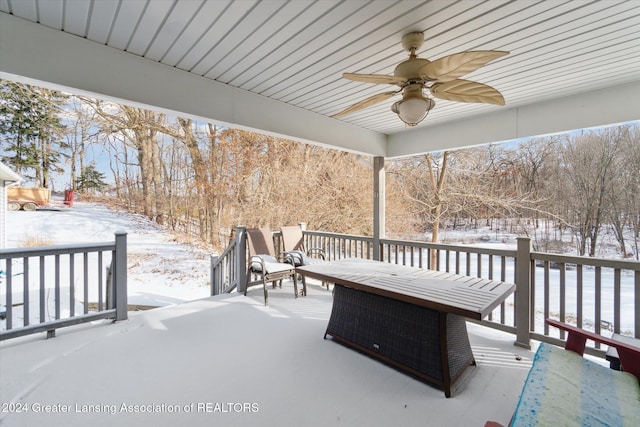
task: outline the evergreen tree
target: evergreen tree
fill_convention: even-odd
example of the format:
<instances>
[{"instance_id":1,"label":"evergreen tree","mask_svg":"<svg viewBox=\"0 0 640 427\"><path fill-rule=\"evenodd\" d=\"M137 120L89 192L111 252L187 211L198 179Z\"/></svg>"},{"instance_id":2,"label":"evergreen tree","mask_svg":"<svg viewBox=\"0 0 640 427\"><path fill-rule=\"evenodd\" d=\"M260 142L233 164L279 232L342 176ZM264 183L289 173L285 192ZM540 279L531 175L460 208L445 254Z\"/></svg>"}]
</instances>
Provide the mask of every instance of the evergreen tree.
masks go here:
<instances>
[{"instance_id":1,"label":"evergreen tree","mask_svg":"<svg viewBox=\"0 0 640 427\"><path fill-rule=\"evenodd\" d=\"M3 156L3 161L13 166L17 173L24 175L27 170L36 168L38 164L36 140L38 135L37 128L33 120L33 99L22 90L22 85L12 82L2 81L0 88L0 134L3 140L3 152L8 153L14 152L12 156L8 155Z\"/></svg>"},{"instance_id":2,"label":"evergreen tree","mask_svg":"<svg viewBox=\"0 0 640 427\"><path fill-rule=\"evenodd\" d=\"M105 179L105 175L97 170L95 165L93 163L83 168L80 175L76 180L76 187L78 190L83 192L97 190L101 190L108 185L104 180Z\"/></svg>"},{"instance_id":3,"label":"evergreen tree","mask_svg":"<svg viewBox=\"0 0 640 427\"><path fill-rule=\"evenodd\" d=\"M35 179L38 185L48 188L50 172L60 172L59 164L65 144L61 137L64 127L59 118L66 96L58 92L19 83L0 80L0 137L3 142L3 160L9 164L20 174L28 178Z\"/></svg>"}]
</instances>

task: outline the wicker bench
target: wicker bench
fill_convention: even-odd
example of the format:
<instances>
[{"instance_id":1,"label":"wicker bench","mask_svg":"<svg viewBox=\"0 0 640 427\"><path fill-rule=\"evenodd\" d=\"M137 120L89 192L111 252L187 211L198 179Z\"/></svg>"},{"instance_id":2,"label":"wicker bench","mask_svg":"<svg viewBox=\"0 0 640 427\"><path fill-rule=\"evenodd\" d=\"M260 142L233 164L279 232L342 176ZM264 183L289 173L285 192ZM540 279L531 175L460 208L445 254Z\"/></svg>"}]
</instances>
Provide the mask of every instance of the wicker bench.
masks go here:
<instances>
[{"instance_id":1,"label":"wicker bench","mask_svg":"<svg viewBox=\"0 0 640 427\"><path fill-rule=\"evenodd\" d=\"M546 425L579 426L591 425L614 426L636 425L640 419L640 390L638 372L634 370L640 361L640 349L553 320L546 320L549 324L569 332L569 336L564 350L551 344L541 343L535 356L510 425L514 427L521 426ZM620 372L583 358L584 346L587 338L615 347L625 355L621 358L622 366L629 372ZM494 422L486 422L485 427L500 425Z\"/></svg>"}]
</instances>

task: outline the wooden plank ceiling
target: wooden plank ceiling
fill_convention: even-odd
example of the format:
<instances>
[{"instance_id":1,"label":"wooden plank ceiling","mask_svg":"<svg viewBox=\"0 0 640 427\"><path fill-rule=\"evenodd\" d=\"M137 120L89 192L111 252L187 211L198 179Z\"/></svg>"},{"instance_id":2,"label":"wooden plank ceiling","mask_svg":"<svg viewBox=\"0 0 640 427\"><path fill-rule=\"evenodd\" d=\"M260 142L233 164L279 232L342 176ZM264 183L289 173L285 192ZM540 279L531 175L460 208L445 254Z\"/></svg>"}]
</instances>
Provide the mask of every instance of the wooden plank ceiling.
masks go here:
<instances>
[{"instance_id":1,"label":"wooden plank ceiling","mask_svg":"<svg viewBox=\"0 0 640 427\"><path fill-rule=\"evenodd\" d=\"M515 107L640 80L640 5L639 1L525 0L456 1L272 0L211 1L197 0L0 0L0 11L190 73L323 115L329 116L368 96L391 90L391 86L352 82L341 78L342 72L392 74L394 66L408 57L400 44L404 33L423 30L426 40L417 56L432 59L467 50L505 50L511 53L464 77L496 87L504 96L508 107ZM387 135L406 131L405 126L389 108L396 98L338 119L362 128ZM420 127L456 120L506 107L435 100L437 105Z\"/></svg>"}]
</instances>

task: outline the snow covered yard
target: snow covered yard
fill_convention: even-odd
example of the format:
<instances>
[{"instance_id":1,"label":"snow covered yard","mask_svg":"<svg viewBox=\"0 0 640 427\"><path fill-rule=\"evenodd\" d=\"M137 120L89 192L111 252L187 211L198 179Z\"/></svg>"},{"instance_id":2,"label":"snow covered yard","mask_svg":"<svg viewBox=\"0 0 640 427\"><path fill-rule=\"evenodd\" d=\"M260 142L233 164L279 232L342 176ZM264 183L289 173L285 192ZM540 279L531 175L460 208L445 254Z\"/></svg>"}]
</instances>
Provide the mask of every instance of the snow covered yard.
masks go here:
<instances>
[{"instance_id":1,"label":"snow covered yard","mask_svg":"<svg viewBox=\"0 0 640 427\"><path fill-rule=\"evenodd\" d=\"M51 245L115 241L114 232L127 231L128 273L128 300L130 305L164 306L197 299L209 296L209 252L191 245L179 243L175 236L143 216L117 211L102 205L79 202L70 209L31 211L9 211L7 218L7 244L8 248L25 246L37 242L41 245Z\"/></svg>"}]
</instances>

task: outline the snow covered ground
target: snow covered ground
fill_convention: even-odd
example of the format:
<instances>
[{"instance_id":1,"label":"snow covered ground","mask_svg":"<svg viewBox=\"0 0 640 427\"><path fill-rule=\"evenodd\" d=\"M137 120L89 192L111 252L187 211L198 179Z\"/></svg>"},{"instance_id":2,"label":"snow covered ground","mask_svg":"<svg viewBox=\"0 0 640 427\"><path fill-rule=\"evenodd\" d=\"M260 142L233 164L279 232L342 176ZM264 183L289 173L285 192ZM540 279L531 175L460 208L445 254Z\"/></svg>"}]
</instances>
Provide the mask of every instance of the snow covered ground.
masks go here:
<instances>
[{"instance_id":1,"label":"snow covered ground","mask_svg":"<svg viewBox=\"0 0 640 427\"><path fill-rule=\"evenodd\" d=\"M209 296L209 267L210 253L191 245L179 243L175 236L143 216L117 211L101 205L78 202L70 209L32 211L34 212L16 211L7 212L7 248L25 246L28 241L38 241L45 245L104 242L114 241L116 231L127 231L128 267L128 294L129 304L156 306L163 306L197 299Z\"/></svg>"}]
</instances>

